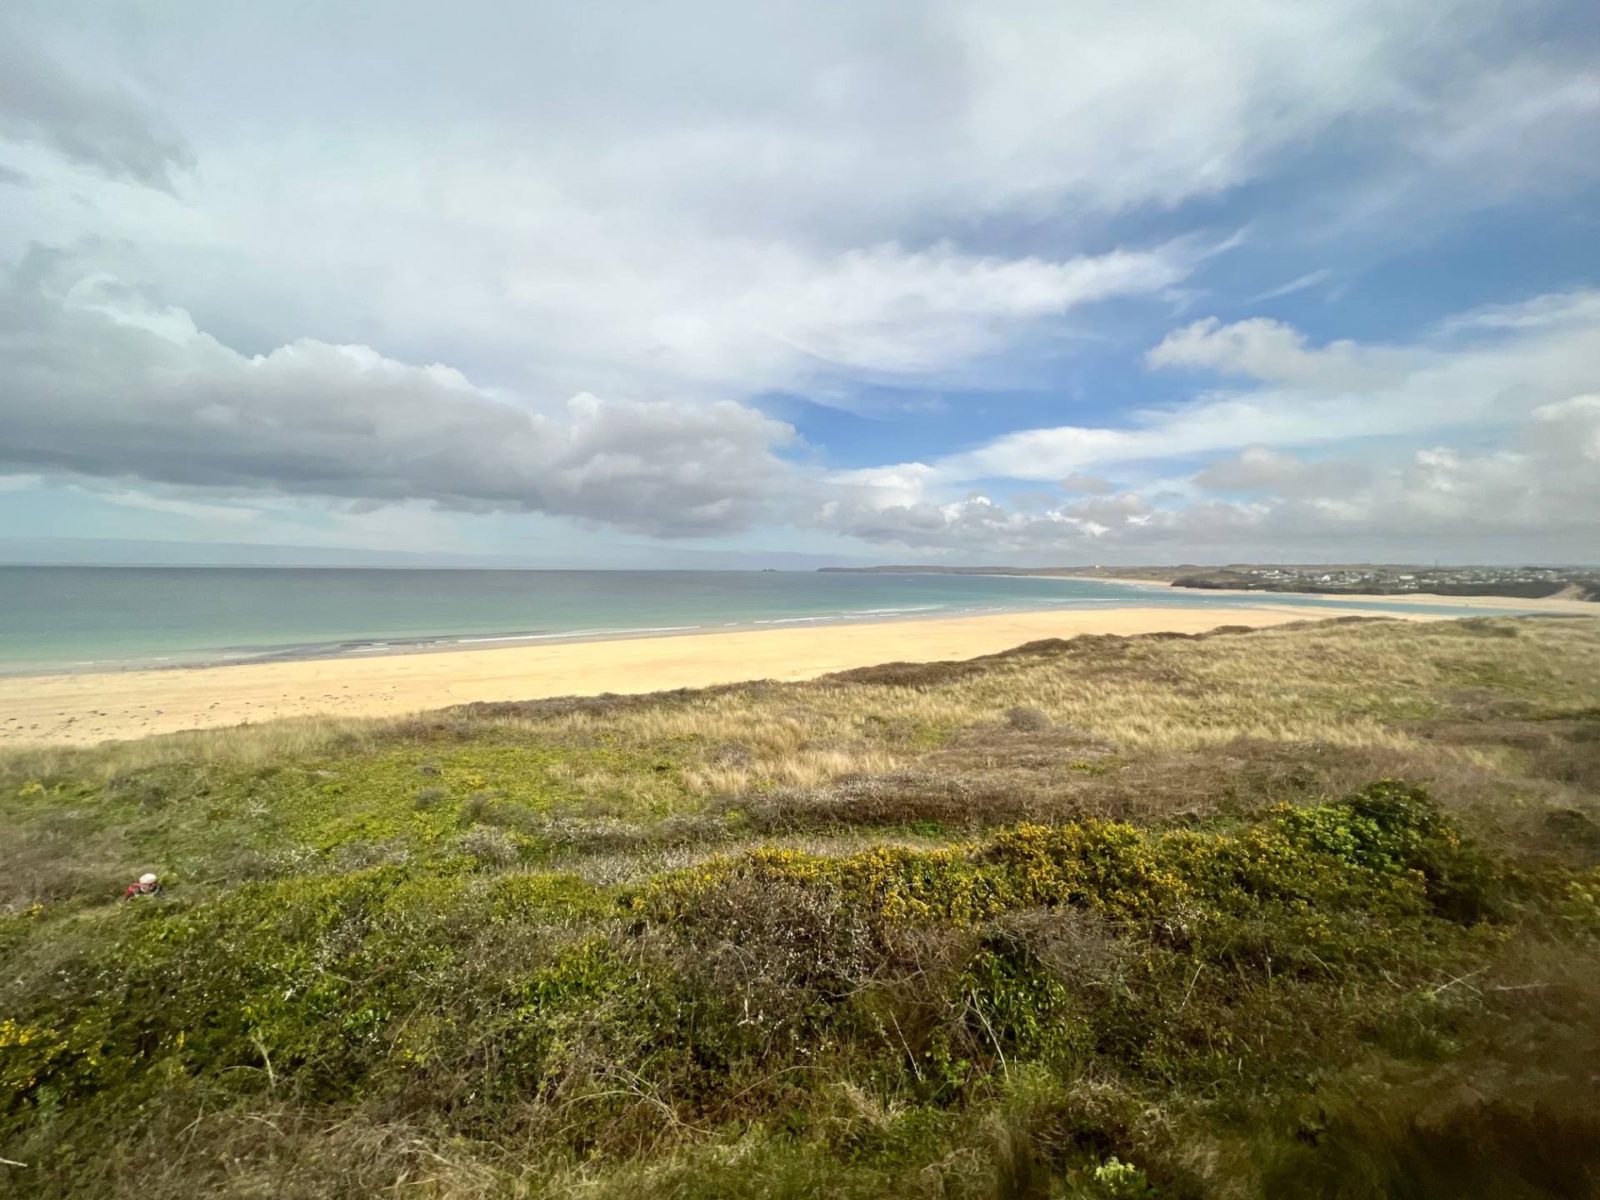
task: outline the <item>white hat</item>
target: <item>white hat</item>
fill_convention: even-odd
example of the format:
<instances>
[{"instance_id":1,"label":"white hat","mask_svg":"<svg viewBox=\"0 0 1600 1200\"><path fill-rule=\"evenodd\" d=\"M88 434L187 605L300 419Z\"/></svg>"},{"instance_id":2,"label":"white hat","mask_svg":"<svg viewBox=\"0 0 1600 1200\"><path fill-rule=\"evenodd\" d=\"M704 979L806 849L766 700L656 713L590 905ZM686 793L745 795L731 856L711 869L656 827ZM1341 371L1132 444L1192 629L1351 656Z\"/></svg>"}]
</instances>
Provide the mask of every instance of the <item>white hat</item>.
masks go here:
<instances>
[{"instance_id":1,"label":"white hat","mask_svg":"<svg viewBox=\"0 0 1600 1200\"><path fill-rule=\"evenodd\" d=\"M157 876L153 873L146 873L139 878L139 883L143 885L149 885L157 882Z\"/></svg>"}]
</instances>

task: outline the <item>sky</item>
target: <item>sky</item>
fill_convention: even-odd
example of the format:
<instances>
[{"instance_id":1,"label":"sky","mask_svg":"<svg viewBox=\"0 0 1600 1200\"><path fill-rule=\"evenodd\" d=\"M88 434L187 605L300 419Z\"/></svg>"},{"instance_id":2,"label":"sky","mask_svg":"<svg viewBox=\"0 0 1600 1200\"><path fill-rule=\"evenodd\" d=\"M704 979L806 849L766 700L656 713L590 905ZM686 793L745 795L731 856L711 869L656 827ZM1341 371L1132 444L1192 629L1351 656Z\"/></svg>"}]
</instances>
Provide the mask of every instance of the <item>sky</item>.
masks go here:
<instances>
[{"instance_id":1,"label":"sky","mask_svg":"<svg viewBox=\"0 0 1600 1200\"><path fill-rule=\"evenodd\" d=\"M585 567L743 567L895 562L1033 565L1256 561L1600 562L1600 14L1591 1L1451 0L942 0L422 3L12 0L0 15L0 557L14 560L419 563Z\"/></svg>"}]
</instances>

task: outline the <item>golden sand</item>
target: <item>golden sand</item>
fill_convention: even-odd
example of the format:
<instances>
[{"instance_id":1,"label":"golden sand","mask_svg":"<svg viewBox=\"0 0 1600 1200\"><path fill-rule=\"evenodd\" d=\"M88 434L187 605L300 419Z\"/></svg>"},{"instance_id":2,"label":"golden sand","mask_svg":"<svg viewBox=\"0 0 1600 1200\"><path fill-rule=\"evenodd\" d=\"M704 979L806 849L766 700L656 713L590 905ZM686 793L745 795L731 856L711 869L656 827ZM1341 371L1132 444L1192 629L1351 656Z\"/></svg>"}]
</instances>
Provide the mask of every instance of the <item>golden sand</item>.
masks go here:
<instances>
[{"instance_id":1,"label":"golden sand","mask_svg":"<svg viewBox=\"0 0 1600 1200\"><path fill-rule=\"evenodd\" d=\"M958 659L993 653L1031 640L1091 633L1201 632L1222 624L1266 626L1324 616L1324 611L1264 603L1247 607L1140 607L1085 611L1046 611L531 645L114 673L0 677L0 744L85 744L185 730L253 723L292 716L391 716L471 702L652 691L763 679L791 681L882 662ZM1594 614L1598 606L1575 601L1509 601L1495 597L1429 597L1414 600L1462 610L1515 606L1533 611ZM1412 598L1380 597L1386 603Z\"/></svg>"},{"instance_id":2,"label":"golden sand","mask_svg":"<svg viewBox=\"0 0 1600 1200\"><path fill-rule=\"evenodd\" d=\"M997 652L1034 639L1091 633L1200 632L1224 623L1263 626L1318 617L1320 612L1265 603L1250 607L1142 607L1086 611L1046 611L595 641L177 669L0 678L0 744L42 743L80 744L299 716L390 716L470 702L606 693L636 693L762 679L793 681L880 662L957 659Z\"/></svg>"}]
</instances>

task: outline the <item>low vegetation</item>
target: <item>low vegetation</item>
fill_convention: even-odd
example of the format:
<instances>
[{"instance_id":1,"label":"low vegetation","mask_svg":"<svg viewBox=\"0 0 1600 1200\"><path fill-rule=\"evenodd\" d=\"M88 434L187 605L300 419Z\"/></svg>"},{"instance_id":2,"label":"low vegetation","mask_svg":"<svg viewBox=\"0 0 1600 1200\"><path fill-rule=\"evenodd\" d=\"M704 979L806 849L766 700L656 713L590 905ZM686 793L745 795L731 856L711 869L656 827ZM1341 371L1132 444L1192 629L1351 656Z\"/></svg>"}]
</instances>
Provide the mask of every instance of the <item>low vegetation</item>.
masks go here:
<instances>
[{"instance_id":1,"label":"low vegetation","mask_svg":"<svg viewBox=\"0 0 1600 1200\"><path fill-rule=\"evenodd\" d=\"M1579 1197L1600 1194L1600 688L1600 619L1348 620L1192 637L1076 637L967 663L891 664L806 684L471 707L399 722L299 722L0 758L0 1179L8 1196L836 1197L1131 1198ZM161 896L121 902L121 887L147 869L162 875Z\"/></svg>"}]
</instances>

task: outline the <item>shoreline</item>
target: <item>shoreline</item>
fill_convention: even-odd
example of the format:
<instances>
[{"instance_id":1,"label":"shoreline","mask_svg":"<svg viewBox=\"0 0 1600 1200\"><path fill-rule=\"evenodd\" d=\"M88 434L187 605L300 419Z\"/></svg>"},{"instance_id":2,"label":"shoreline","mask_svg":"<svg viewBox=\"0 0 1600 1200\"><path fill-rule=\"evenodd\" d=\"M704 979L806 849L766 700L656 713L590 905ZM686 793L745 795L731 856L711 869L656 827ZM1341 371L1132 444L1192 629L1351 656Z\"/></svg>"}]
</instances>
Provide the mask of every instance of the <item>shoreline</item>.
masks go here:
<instances>
[{"instance_id":1,"label":"shoreline","mask_svg":"<svg viewBox=\"0 0 1600 1200\"><path fill-rule=\"evenodd\" d=\"M115 677L153 672L201 672L227 668L310 663L352 663L398 656L493 652L530 647L548 647L733 634L924 621L978 620L997 616L1056 614L1067 616L1124 611L1141 605L1094 597L1070 608L1062 605L965 607L934 614L923 608L869 610L691 625L559 631L524 630L354 638L297 645L224 647L202 656L9 665L0 663L0 685L13 681L85 676ZM1322 602L1327 607L1300 607L1306 619L1352 612L1376 612L1381 605L1423 605L1443 609L1491 609L1504 616L1510 608L1525 614L1600 615L1600 603L1569 599L1486 596L1284 593L1236 589L1188 589L1149 579L1059 574L1028 577L1159 590L1172 610L1211 607L1219 616L1262 606L1299 607L1302 601ZM1202 598L1211 596L1248 600L1248 606L1207 606ZM1446 613L1424 614L1444 619ZM0 727L6 712L0 707Z\"/></svg>"},{"instance_id":2,"label":"shoreline","mask_svg":"<svg viewBox=\"0 0 1600 1200\"><path fill-rule=\"evenodd\" d=\"M0 677L0 746L78 745L297 717L387 717L469 703L696 688L761 679L797 682L833 672L888 662L963 659L1006 650L1029 641L1086 634L1199 633L1227 624L1263 627L1319 619L1316 611L1268 602L1249 607L1180 606L1029 610L991 614L744 629L593 641L525 643L491 647L114 672ZM1451 619L1431 615L1353 610L1351 614L1414 620Z\"/></svg>"},{"instance_id":3,"label":"shoreline","mask_svg":"<svg viewBox=\"0 0 1600 1200\"><path fill-rule=\"evenodd\" d=\"M10 668L0 665L0 686L12 681L93 675L114 677L152 672L193 672L238 667L307 663L356 663L399 656L493 652L521 648L601 644L626 641L826 628L836 626L885 625L909 621L962 620L1011 615L1120 611L1129 605L1097 599L1070 608L1056 603L1034 607L985 606L933 613L921 607L754 619L715 624L560 631L522 631L360 638L295 646L226 648L215 657L178 661L151 659ZM1235 611L1232 607L1216 607L1219 613Z\"/></svg>"}]
</instances>

